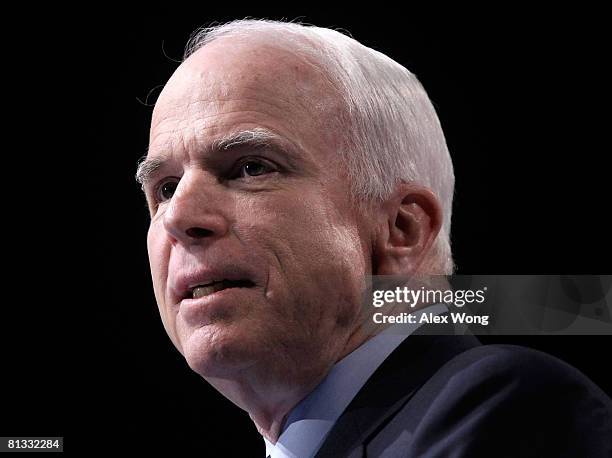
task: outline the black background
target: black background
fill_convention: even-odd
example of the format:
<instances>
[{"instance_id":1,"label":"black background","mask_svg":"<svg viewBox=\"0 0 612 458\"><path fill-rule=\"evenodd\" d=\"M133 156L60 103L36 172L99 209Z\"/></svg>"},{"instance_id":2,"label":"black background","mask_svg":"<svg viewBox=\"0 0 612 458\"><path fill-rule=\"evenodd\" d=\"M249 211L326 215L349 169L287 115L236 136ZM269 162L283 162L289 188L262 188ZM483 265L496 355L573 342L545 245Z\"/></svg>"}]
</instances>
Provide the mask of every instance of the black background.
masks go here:
<instances>
[{"instance_id":1,"label":"black background","mask_svg":"<svg viewBox=\"0 0 612 458\"><path fill-rule=\"evenodd\" d=\"M597 11L467 11L441 19L439 13L377 11L324 12L205 8L192 11L161 11L127 17L122 12L90 11L57 27L58 38L50 50L54 57L39 71L60 76L67 89L48 88L60 101L53 107L62 127L54 155L64 160L57 181L69 189L38 211L54 240L45 240L44 245L56 245L46 275L62 278L55 285L53 300L42 301L60 321L37 332L6 341L4 362L14 364L14 369L3 372L5 400L1 435L65 435L68 450L129 448L166 451L182 449L223 456L247 450L254 456L263 456L263 442L247 416L190 371L164 332L152 292L145 242L148 215L134 175L136 162L146 151L152 103L181 58L185 42L197 27L248 16L293 19L321 26L347 29L354 38L402 63L419 77L437 108L455 165L456 182L452 242L459 274L610 274L608 164L604 37ZM525 345L546 351L577 367L610 393L612 378L607 372L609 336L573 337L497 337L482 340ZM80 256L67 268L62 267L63 247ZM76 108L60 105L69 94L76 96ZM15 323L4 321L5 336L11 335ZM56 216L57 207L70 217L69 223ZM70 61L70 70L57 75L65 60ZM41 226L32 226L30 231L36 236Z\"/></svg>"}]
</instances>

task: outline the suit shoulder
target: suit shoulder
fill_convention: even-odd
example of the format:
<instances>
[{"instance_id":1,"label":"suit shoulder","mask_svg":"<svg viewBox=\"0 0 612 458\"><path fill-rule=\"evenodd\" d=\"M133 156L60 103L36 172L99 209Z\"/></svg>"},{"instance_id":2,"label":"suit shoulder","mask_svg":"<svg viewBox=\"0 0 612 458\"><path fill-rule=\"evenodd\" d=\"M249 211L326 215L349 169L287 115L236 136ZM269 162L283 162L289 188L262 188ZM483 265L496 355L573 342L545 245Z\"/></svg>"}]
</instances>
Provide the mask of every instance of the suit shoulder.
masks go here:
<instances>
[{"instance_id":1,"label":"suit shoulder","mask_svg":"<svg viewBox=\"0 0 612 458\"><path fill-rule=\"evenodd\" d=\"M369 450L398 450L398 456L607 456L612 450L612 402L606 394L576 368L546 353L515 345L482 345L460 353L445 364L413 394L371 444Z\"/></svg>"},{"instance_id":2,"label":"suit shoulder","mask_svg":"<svg viewBox=\"0 0 612 458\"><path fill-rule=\"evenodd\" d=\"M530 386L532 390L547 387L571 384L582 385L594 394L608 397L592 381L576 368L553 356L543 352L525 347L514 345L482 345L463 352L448 362L436 375L444 377L448 380L453 377L464 379L464 383L471 383L478 384L485 380L513 383L519 388L525 385Z\"/></svg>"},{"instance_id":3,"label":"suit shoulder","mask_svg":"<svg viewBox=\"0 0 612 458\"><path fill-rule=\"evenodd\" d=\"M410 408L418 412L436 416L457 417L461 412L476 411L484 418L501 414L523 417L525 422L543 420L554 422L582 417L586 411L590 417L599 419L601 425L612 431L612 399L576 368L548 354L524 347L512 345L482 345L470 349L454 357L444 365L426 382L417 391L409 403Z\"/></svg>"},{"instance_id":4,"label":"suit shoulder","mask_svg":"<svg viewBox=\"0 0 612 458\"><path fill-rule=\"evenodd\" d=\"M521 412L522 417L530 413L532 420L539 416L549 419L555 415L559 415L556 419L583 416L586 411L590 416L599 418L608 428L612 427L612 401L608 395L576 368L557 358L543 352L515 345L482 345L466 351L458 355L443 366L421 388L415 397L445 411L453 410L453 406L460 405L464 407L468 405L477 406L481 410Z\"/></svg>"},{"instance_id":5,"label":"suit shoulder","mask_svg":"<svg viewBox=\"0 0 612 458\"><path fill-rule=\"evenodd\" d=\"M526 377L532 382L538 381L555 383L565 379L573 379L590 381L587 377L574 367L555 357L543 352L525 347L514 345L482 345L470 349L458 355L448 362L440 371L447 373L452 372L462 373L467 370L471 379L477 374L484 377L491 376L507 376L520 379Z\"/></svg>"}]
</instances>

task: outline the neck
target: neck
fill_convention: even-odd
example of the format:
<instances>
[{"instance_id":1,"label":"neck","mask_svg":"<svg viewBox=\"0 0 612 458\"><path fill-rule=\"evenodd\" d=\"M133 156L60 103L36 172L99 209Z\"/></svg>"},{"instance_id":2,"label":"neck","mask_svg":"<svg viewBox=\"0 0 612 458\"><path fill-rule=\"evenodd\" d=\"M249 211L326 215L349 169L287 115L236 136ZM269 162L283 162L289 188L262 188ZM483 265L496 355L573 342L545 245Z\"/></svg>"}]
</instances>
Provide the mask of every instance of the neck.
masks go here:
<instances>
[{"instance_id":1,"label":"neck","mask_svg":"<svg viewBox=\"0 0 612 458\"><path fill-rule=\"evenodd\" d=\"M270 380L268 376L262 378L244 375L234 378L206 378L207 381L232 402L247 412L254 423L259 433L274 445L282 432L285 421L292 409L310 393L327 375L335 363L350 353L370 337L361 326L348 337L345 344L331 361L315 370L311 368L305 372L286 374L282 377L276 377L277 381Z\"/></svg>"}]
</instances>

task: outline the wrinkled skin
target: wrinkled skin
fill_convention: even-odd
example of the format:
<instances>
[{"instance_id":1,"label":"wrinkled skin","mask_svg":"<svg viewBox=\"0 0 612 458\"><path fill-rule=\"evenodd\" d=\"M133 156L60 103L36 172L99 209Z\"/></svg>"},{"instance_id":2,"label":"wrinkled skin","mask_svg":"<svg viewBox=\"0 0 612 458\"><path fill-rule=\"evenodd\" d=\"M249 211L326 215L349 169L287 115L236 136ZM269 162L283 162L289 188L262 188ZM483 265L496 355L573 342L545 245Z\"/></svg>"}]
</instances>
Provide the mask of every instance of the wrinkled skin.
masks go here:
<instances>
[{"instance_id":1,"label":"wrinkled skin","mask_svg":"<svg viewBox=\"0 0 612 458\"><path fill-rule=\"evenodd\" d=\"M222 38L197 51L180 66L162 92L154 110L150 136L149 158L166 157L167 161L145 188L152 216L147 240L154 290L165 329L190 366L254 418L260 429L268 431L279 412L285 413L320 381L332 365L364 340L358 333L365 275L370 274L372 231L368 218L350 206L348 181L336 151L340 148L337 120L343 115L332 86L311 63L282 49L259 43L245 43L233 38ZM203 268L241 270L255 285L249 288L236 288L208 306L186 309L173 291L173 283L183 273ZM283 138L289 153L265 149L226 152L209 150L214 141L230 133L263 127ZM265 172L256 176L245 175L239 161L248 156L265 165ZM165 183L178 183L173 193L160 193L156 186Z\"/></svg>"}]
</instances>

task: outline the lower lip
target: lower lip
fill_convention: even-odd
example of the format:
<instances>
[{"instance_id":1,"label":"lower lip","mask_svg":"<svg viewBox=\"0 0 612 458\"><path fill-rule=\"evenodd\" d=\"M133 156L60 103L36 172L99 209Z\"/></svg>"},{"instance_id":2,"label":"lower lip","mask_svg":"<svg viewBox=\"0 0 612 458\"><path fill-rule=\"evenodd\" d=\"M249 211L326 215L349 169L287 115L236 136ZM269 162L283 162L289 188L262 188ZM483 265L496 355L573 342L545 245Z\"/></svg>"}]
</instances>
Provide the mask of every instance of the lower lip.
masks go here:
<instances>
[{"instance_id":1,"label":"lower lip","mask_svg":"<svg viewBox=\"0 0 612 458\"><path fill-rule=\"evenodd\" d=\"M183 299L180 303L179 308L180 313L189 324L205 324L210 321L214 320L215 316L226 315L231 307L240 302L240 296L253 288L235 287L233 288L227 288L196 299L190 298Z\"/></svg>"}]
</instances>

